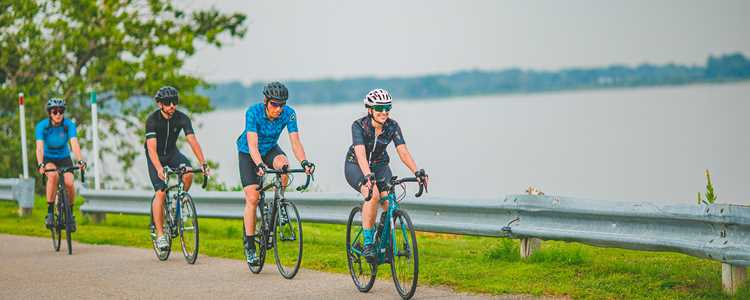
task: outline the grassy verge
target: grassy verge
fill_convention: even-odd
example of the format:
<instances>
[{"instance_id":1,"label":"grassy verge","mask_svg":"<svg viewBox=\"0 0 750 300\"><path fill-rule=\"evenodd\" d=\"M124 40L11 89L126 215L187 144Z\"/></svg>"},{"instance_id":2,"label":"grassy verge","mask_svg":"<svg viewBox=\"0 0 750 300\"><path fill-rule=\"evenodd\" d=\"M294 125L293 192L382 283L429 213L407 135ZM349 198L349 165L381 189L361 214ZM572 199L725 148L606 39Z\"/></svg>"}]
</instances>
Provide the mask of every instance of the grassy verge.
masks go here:
<instances>
[{"instance_id":1,"label":"grassy verge","mask_svg":"<svg viewBox=\"0 0 750 300\"><path fill-rule=\"evenodd\" d=\"M447 285L459 291L496 294L525 294L559 296L569 296L576 299L750 299L750 287L743 288L736 297L725 297L721 291L721 268L718 262L700 259L681 254L646 252L592 247L575 243L555 242L543 242L542 250L536 253L527 261L520 260L517 240L420 233L418 237L420 252L420 285ZM76 212L79 228L73 239L83 243L118 245L151 249L151 242L147 232L149 217L109 214L105 222L93 225L88 219ZM344 250L345 226L305 223L303 267L327 272L348 273ZM242 229L240 220L200 219L201 255L238 259L243 259L240 238ZM0 233L49 237L49 232L43 225L46 204L38 197L36 208L30 217L17 218L15 202L0 201ZM388 277L389 268L380 268L379 277ZM181 259L181 254L175 244L173 259Z\"/></svg>"}]
</instances>

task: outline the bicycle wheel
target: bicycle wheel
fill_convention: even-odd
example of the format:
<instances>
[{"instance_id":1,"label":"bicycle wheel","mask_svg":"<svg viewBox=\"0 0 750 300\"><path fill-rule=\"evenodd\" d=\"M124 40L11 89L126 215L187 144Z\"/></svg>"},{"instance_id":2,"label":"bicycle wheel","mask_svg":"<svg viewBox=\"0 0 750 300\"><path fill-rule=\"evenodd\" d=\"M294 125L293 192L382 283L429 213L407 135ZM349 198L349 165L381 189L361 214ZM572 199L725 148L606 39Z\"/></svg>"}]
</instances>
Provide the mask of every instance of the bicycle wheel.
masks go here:
<instances>
[{"instance_id":1,"label":"bicycle wheel","mask_svg":"<svg viewBox=\"0 0 750 300\"><path fill-rule=\"evenodd\" d=\"M292 279L297 273L301 263L303 247L302 223L296 206L291 202L282 199L279 204L273 238L274 248L274 255L277 267L282 276L287 279Z\"/></svg>"},{"instance_id":2,"label":"bicycle wheel","mask_svg":"<svg viewBox=\"0 0 750 300\"><path fill-rule=\"evenodd\" d=\"M404 299L410 299L414 294L416 290L418 278L418 248L414 228L409 216L405 211L399 210L395 210L393 216L392 238L390 243L391 249L389 252L391 259L391 270L393 279L398 293Z\"/></svg>"},{"instance_id":3,"label":"bicycle wheel","mask_svg":"<svg viewBox=\"0 0 750 300\"><path fill-rule=\"evenodd\" d=\"M167 238L169 245L168 249L163 251L158 247L156 242L157 238L157 233L153 217L153 206L151 206L150 223L150 235L154 251L157 257L161 261L167 260L171 252L171 246L172 240L170 234L170 227L168 222L169 216L167 208L165 203L163 210L163 231ZM153 198L152 201L153 204Z\"/></svg>"},{"instance_id":4,"label":"bicycle wheel","mask_svg":"<svg viewBox=\"0 0 750 300\"><path fill-rule=\"evenodd\" d=\"M62 224L62 218L63 212L62 207L60 203L59 197L54 203L53 210L53 214L52 227L50 227L51 234L53 245L54 251L59 251L61 244Z\"/></svg>"},{"instance_id":5,"label":"bicycle wheel","mask_svg":"<svg viewBox=\"0 0 750 300\"><path fill-rule=\"evenodd\" d=\"M346 243L346 247L348 268L355 285L360 292L367 292L373 287L377 272L377 265L373 265L366 262L363 251L364 249L364 240L363 229L361 225L362 214L360 205L352 209L347 222Z\"/></svg>"},{"instance_id":6,"label":"bicycle wheel","mask_svg":"<svg viewBox=\"0 0 750 300\"><path fill-rule=\"evenodd\" d=\"M181 200L181 215L179 221L179 227L180 239L183 253L186 260L189 264L194 264L197 259L199 247L199 235L198 218L192 198L189 194L184 194Z\"/></svg>"},{"instance_id":7,"label":"bicycle wheel","mask_svg":"<svg viewBox=\"0 0 750 300\"><path fill-rule=\"evenodd\" d=\"M261 198L259 202L258 208L256 209L255 232L254 236L256 249L256 255L259 261L259 265L254 266L249 263L248 264L249 269L254 273L257 274L261 272L263 268L265 260L266 250L266 243L268 240L268 230L264 230L265 226L264 223L265 217L263 212L265 204L263 200L263 195L261 192ZM246 237L244 223L243 221L243 239Z\"/></svg>"},{"instance_id":8,"label":"bicycle wheel","mask_svg":"<svg viewBox=\"0 0 750 300\"><path fill-rule=\"evenodd\" d=\"M68 201L66 193L67 192L63 189L58 190L58 194L60 197L62 205L63 216L63 224L65 228L68 253L70 255L72 255L72 214L71 207Z\"/></svg>"}]
</instances>

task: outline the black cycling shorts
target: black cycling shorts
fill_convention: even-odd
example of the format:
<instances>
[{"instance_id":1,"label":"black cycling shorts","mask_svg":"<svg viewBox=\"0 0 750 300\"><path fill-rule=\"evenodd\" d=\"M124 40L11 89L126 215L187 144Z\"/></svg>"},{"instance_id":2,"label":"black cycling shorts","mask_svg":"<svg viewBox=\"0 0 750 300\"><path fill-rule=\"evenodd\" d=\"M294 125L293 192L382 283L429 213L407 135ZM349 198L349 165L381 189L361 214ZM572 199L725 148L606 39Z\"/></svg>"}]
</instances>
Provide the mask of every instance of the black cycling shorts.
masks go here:
<instances>
[{"instance_id":1,"label":"black cycling shorts","mask_svg":"<svg viewBox=\"0 0 750 300\"><path fill-rule=\"evenodd\" d=\"M159 156L159 160L163 167L168 166L173 169L177 169L182 165L191 168L190 162L183 154L176 150L172 155L164 157ZM153 187L155 191L165 190L167 186L165 182L159 178L157 171L152 162L147 150L146 155L149 174L150 179Z\"/></svg>"},{"instance_id":2,"label":"black cycling shorts","mask_svg":"<svg viewBox=\"0 0 750 300\"><path fill-rule=\"evenodd\" d=\"M55 168L61 168L72 167L73 165L72 159L70 157L60 158L55 158L43 157L43 162L46 166L47 163L51 163L55 165Z\"/></svg>"},{"instance_id":3,"label":"black cycling shorts","mask_svg":"<svg viewBox=\"0 0 750 300\"><path fill-rule=\"evenodd\" d=\"M255 184L260 185L260 179L257 173L257 166L252 159L250 155L246 153L238 152L239 166L239 171L243 188L247 186ZM273 168L273 162L275 158L279 155L287 156L282 149L278 145L268 151L262 158L264 164L269 168Z\"/></svg>"},{"instance_id":4,"label":"black cycling shorts","mask_svg":"<svg viewBox=\"0 0 750 300\"><path fill-rule=\"evenodd\" d=\"M365 177L357 163L346 160L344 168L345 177L349 185L358 192L361 192L359 187L364 183ZM392 173L390 167L386 164L377 165L371 166L371 170L375 175L378 189L381 193L385 190L386 181L392 177Z\"/></svg>"}]
</instances>

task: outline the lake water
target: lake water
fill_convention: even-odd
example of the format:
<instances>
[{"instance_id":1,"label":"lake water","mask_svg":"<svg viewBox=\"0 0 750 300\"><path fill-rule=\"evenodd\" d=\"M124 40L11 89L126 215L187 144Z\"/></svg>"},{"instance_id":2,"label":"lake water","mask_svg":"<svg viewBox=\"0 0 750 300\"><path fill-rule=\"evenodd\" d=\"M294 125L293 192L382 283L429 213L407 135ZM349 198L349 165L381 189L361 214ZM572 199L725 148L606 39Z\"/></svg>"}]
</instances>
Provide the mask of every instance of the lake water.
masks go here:
<instances>
[{"instance_id":1,"label":"lake water","mask_svg":"<svg viewBox=\"0 0 750 300\"><path fill-rule=\"evenodd\" d=\"M549 194L609 200L696 203L697 192L705 192L704 169L710 169L719 203L750 204L750 193L746 188L750 182L750 139L749 135L750 83L731 84L583 91L541 94L470 97L406 102L396 99L391 116L400 123L408 146L418 165L430 174L430 196L454 196L469 199L473 197L499 197L511 193L522 193L530 184ZM318 164L316 190L330 192L352 192L343 176L343 158L351 142L350 126L353 120L365 114L359 101L348 105L324 106L295 106L293 97L289 102L298 112L301 137L309 159ZM215 111L198 117L194 122L200 124L197 135L207 156L220 163L219 179L231 186L239 184L235 140L244 127L244 109ZM410 174L390 147L394 175L406 176ZM289 145L288 135L284 132L279 143L297 166Z\"/></svg>"}]
</instances>

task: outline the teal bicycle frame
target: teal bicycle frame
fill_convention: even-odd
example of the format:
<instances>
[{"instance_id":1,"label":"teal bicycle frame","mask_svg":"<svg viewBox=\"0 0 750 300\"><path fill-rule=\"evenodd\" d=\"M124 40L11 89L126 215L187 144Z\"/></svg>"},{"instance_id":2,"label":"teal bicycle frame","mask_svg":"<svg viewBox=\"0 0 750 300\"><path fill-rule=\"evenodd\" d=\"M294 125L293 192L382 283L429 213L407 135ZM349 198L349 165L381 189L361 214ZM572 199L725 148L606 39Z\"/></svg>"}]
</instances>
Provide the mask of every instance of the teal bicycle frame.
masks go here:
<instances>
[{"instance_id":1,"label":"teal bicycle frame","mask_svg":"<svg viewBox=\"0 0 750 300\"><path fill-rule=\"evenodd\" d=\"M375 241L378 261L378 265L386 263L391 263L388 258L390 253L395 253L397 245L396 241L396 237L391 235L393 231L394 222L393 217L395 211L399 209L399 202L397 201L394 187L401 182L416 181L416 178L404 178L396 182L390 182L387 196L380 201L388 201L388 209L381 214L380 222L376 224ZM408 243L409 240L407 235L408 231L404 222L401 226L404 241ZM358 240L363 233L363 229L360 229L355 236L354 241ZM352 248L352 251L359 255L365 256L359 249ZM420 183L420 190L415 197L421 196L423 187ZM408 251L410 247L407 243L406 247Z\"/></svg>"}]
</instances>

